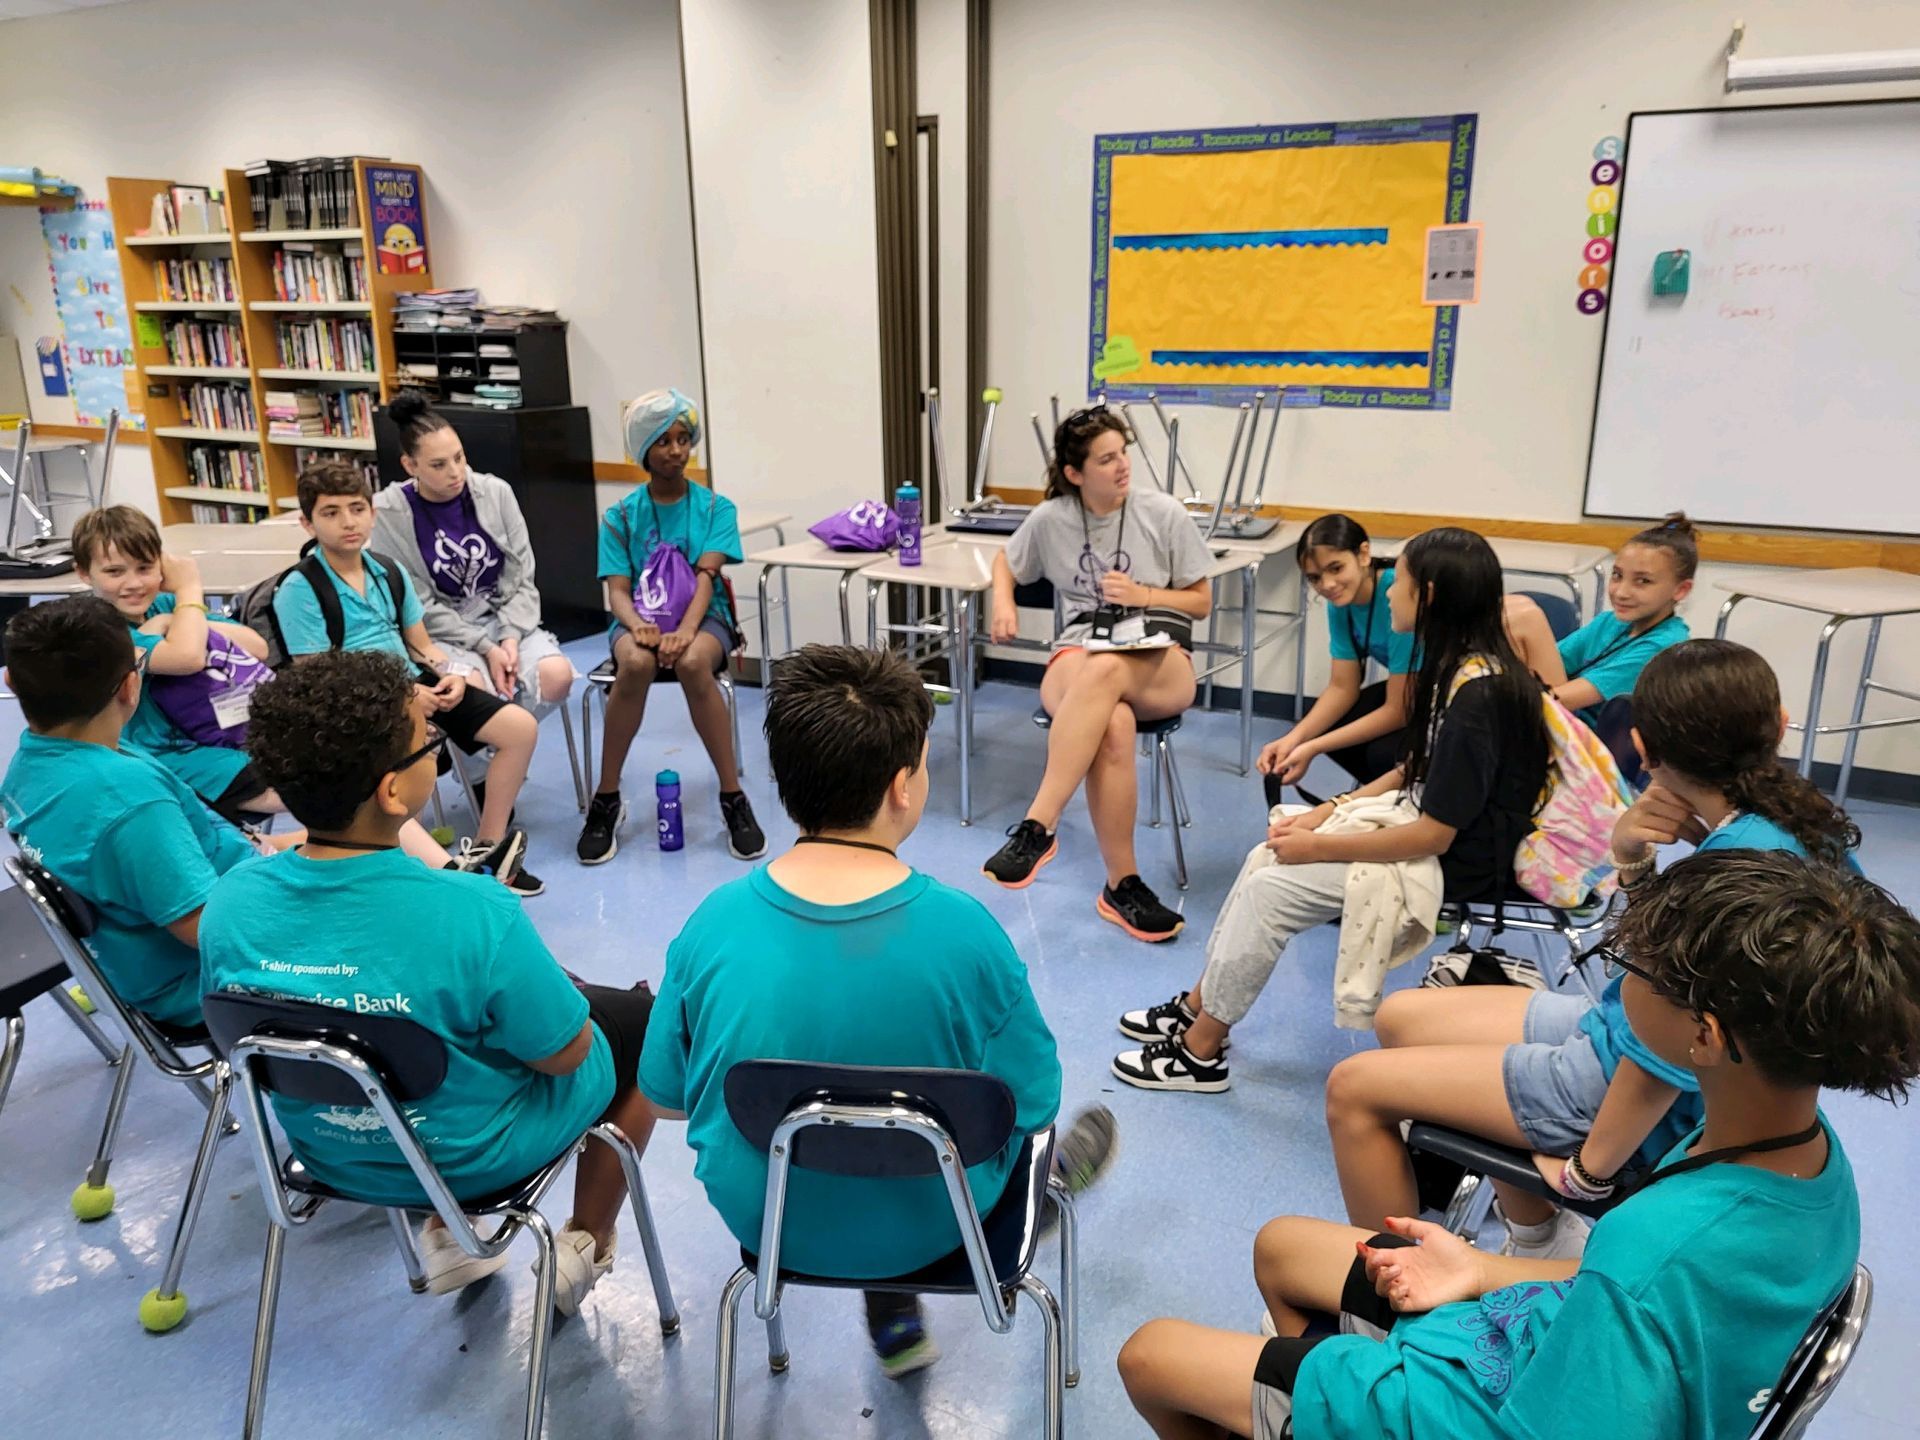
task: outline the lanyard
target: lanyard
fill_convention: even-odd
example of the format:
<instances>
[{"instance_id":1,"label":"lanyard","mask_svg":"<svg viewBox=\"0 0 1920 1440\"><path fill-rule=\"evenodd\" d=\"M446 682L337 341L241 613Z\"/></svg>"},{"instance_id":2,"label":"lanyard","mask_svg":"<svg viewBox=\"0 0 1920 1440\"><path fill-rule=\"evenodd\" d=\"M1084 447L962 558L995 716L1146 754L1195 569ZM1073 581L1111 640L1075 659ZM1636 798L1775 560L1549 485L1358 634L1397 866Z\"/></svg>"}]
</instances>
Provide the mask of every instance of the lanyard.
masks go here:
<instances>
[{"instance_id":1,"label":"lanyard","mask_svg":"<svg viewBox=\"0 0 1920 1440\"><path fill-rule=\"evenodd\" d=\"M1127 515L1127 503L1124 499L1120 508L1120 517L1113 560L1108 566L1109 570L1118 568L1119 560L1123 552L1125 527ZM1084 498L1079 500L1085 548L1088 554L1093 554L1090 530ZM1098 582L1099 577L1095 576L1094 581L1097 594L1099 589Z\"/></svg>"},{"instance_id":2,"label":"lanyard","mask_svg":"<svg viewBox=\"0 0 1920 1440\"><path fill-rule=\"evenodd\" d=\"M796 844L817 844L872 851L897 858L896 851L878 843L857 841L835 837L812 835L804 835L797 838Z\"/></svg>"},{"instance_id":3,"label":"lanyard","mask_svg":"<svg viewBox=\"0 0 1920 1440\"><path fill-rule=\"evenodd\" d=\"M1649 634L1671 616L1672 612L1636 634L1631 627L1598 654L1580 666L1568 676L1569 680L1577 679L1632 642Z\"/></svg>"},{"instance_id":4,"label":"lanyard","mask_svg":"<svg viewBox=\"0 0 1920 1440\"><path fill-rule=\"evenodd\" d=\"M308 843L326 848L374 853L398 849L399 845L392 843L373 844L342 839L326 839L310 836Z\"/></svg>"},{"instance_id":5,"label":"lanyard","mask_svg":"<svg viewBox=\"0 0 1920 1440\"><path fill-rule=\"evenodd\" d=\"M1778 1136L1752 1143L1724 1148L1693 1157L1656 1170L1649 1176L1642 1189L1668 1177L1704 1168L1712 1164L1730 1160L1746 1155L1787 1149L1810 1142L1822 1133L1822 1124L1817 1120L1806 1129L1789 1135Z\"/></svg>"},{"instance_id":6,"label":"lanyard","mask_svg":"<svg viewBox=\"0 0 1920 1440\"><path fill-rule=\"evenodd\" d=\"M1376 617L1376 604L1379 598L1380 573L1376 571L1374 575L1374 593L1367 602L1367 623L1363 646L1354 625L1351 605L1347 607L1345 619L1350 643L1363 670L1371 656L1371 638Z\"/></svg>"}]
</instances>

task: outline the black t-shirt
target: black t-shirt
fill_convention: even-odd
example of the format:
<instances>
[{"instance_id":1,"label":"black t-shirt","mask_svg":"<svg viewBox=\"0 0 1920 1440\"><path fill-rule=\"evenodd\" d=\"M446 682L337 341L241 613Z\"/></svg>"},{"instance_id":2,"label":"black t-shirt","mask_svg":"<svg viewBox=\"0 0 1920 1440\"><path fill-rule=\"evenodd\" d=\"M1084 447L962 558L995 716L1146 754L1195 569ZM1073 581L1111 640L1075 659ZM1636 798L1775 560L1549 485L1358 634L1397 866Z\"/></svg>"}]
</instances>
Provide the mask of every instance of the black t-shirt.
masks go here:
<instances>
[{"instance_id":1,"label":"black t-shirt","mask_svg":"<svg viewBox=\"0 0 1920 1440\"><path fill-rule=\"evenodd\" d=\"M1514 762L1517 738L1503 734L1493 683L1485 676L1462 684L1444 712L1432 746L1419 804L1423 813L1457 830L1453 843L1440 858L1447 899L1494 899L1512 883L1514 849L1532 828L1531 818L1545 778L1545 756L1530 766Z\"/></svg>"}]
</instances>

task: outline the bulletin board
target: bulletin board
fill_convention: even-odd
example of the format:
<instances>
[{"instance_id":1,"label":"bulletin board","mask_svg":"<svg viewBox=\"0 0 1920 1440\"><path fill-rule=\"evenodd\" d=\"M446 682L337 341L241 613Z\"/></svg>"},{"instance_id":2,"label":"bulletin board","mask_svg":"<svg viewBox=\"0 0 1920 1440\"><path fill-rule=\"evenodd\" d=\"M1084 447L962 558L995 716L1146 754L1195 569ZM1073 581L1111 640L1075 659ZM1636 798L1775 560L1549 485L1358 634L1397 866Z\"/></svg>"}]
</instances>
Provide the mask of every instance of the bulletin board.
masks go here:
<instances>
[{"instance_id":1,"label":"bulletin board","mask_svg":"<svg viewBox=\"0 0 1920 1440\"><path fill-rule=\"evenodd\" d=\"M1460 307L1422 303L1428 227L1467 221L1477 115L1450 116L1100 135L1094 141L1089 391L1124 401L1156 394L1169 401L1234 405L1285 387L1289 404L1429 411L1450 408Z\"/></svg>"},{"instance_id":2,"label":"bulletin board","mask_svg":"<svg viewBox=\"0 0 1920 1440\"><path fill-rule=\"evenodd\" d=\"M134 355L111 216L105 203L88 201L64 210L42 208L41 222L48 253L50 280L62 331L61 342L66 380L81 425L104 426L111 410L121 411L122 423L133 429L143 427L134 376Z\"/></svg>"}]
</instances>

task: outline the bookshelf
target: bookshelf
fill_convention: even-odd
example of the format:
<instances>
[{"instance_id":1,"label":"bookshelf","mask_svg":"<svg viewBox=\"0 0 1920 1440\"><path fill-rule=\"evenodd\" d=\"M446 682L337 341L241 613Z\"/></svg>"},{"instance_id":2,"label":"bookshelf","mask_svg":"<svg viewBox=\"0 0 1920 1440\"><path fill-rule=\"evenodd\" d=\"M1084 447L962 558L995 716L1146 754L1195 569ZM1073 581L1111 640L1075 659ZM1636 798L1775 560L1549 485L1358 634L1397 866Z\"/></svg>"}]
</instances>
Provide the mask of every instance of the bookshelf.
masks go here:
<instances>
[{"instance_id":1,"label":"bookshelf","mask_svg":"<svg viewBox=\"0 0 1920 1440\"><path fill-rule=\"evenodd\" d=\"M359 225L271 230L258 228L246 169L229 167L216 180L226 196L217 233L159 236L135 234L151 224L153 199L173 186L172 180L109 178L108 193L126 296L134 321L134 350L162 523L185 523L214 514L221 520L254 521L292 505L301 457L310 452L356 457L374 452L370 409L402 388L392 334L394 296L433 285L425 264L404 273L379 273L379 245L366 200L368 164L421 173L418 166L355 158L350 171ZM353 434L273 434L268 394L308 414L311 395L330 428L355 415ZM225 342L230 328L238 334L241 364L188 363L213 357L177 354L183 343ZM301 264L299 285L289 290L289 256ZM423 205L418 248L428 246ZM282 334L298 338L298 348L282 349ZM350 364L366 368L315 368Z\"/></svg>"}]
</instances>

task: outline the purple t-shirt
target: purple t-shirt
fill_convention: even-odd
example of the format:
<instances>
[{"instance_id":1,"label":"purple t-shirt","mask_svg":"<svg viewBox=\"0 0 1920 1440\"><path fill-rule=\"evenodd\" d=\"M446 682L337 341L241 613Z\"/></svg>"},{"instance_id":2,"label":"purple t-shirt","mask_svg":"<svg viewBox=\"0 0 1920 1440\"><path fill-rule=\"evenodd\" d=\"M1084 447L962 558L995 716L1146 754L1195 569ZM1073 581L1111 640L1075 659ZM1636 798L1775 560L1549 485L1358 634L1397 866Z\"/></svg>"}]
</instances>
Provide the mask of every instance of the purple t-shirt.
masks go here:
<instances>
[{"instance_id":1,"label":"purple t-shirt","mask_svg":"<svg viewBox=\"0 0 1920 1440\"><path fill-rule=\"evenodd\" d=\"M466 486L451 500L433 503L422 496L412 481L403 487L411 508L416 539L428 573L438 591L455 600L465 600L495 590L504 564L500 548L481 526L470 490Z\"/></svg>"}]
</instances>

